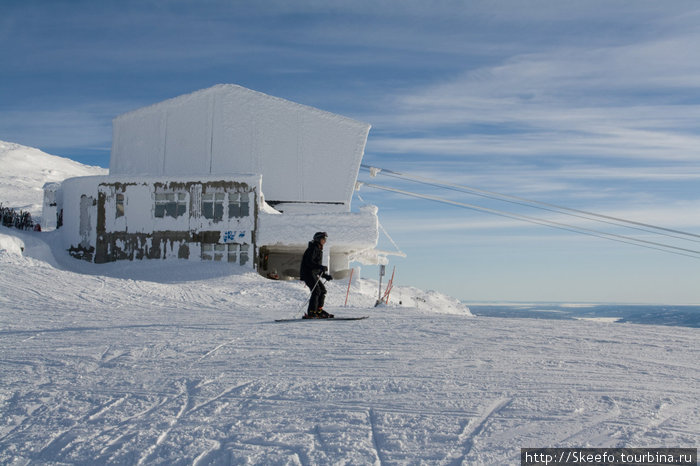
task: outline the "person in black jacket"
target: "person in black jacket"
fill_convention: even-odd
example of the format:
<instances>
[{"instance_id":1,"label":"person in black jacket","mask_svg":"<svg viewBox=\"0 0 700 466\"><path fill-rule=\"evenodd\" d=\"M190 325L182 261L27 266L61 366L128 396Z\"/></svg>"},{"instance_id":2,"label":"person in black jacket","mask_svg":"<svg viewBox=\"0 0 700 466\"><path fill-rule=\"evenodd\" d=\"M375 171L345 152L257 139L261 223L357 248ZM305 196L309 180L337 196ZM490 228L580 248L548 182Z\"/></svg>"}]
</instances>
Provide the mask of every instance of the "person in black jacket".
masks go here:
<instances>
[{"instance_id":1,"label":"person in black jacket","mask_svg":"<svg viewBox=\"0 0 700 466\"><path fill-rule=\"evenodd\" d=\"M323 232L317 232L308 244L308 248L304 253L300 269L300 277L311 291L307 312L303 318L331 318L335 316L326 312L323 308L327 291L320 279L332 280L332 276L327 273L328 270L326 266L322 265L323 253L323 247L327 240L327 233Z\"/></svg>"}]
</instances>

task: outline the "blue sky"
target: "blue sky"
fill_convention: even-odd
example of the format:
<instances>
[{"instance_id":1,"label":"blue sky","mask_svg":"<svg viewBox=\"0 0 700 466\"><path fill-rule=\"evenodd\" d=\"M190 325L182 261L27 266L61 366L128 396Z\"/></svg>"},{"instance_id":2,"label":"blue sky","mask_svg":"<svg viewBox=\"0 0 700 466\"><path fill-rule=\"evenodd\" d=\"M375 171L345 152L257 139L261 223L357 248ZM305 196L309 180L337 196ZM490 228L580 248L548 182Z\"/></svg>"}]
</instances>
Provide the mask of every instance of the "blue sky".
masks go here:
<instances>
[{"instance_id":1,"label":"blue sky","mask_svg":"<svg viewBox=\"0 0 700 466\"><path fill-rule=\"evenodd\" d=\"M91 164L108 166L112 118L124 112L219 83L232 83L372 123L364 161L369 165L700 234L700 4L694 1L363 1L132 1L4 0L0 9L0 138ZM408 257L391 261L397 268L397 282L443 291L469 301L566 301L676 303L700 304L700 260L540 226L364 187L360 192L364 200L379 205L381 222ZM577 224L582 220L393 179L361 173L364 180L497 209ZM585 226L700 251L699 243L589 223ZM364 268L364 276L375 277L374 268Z\"/></svg>"}]
</instances>

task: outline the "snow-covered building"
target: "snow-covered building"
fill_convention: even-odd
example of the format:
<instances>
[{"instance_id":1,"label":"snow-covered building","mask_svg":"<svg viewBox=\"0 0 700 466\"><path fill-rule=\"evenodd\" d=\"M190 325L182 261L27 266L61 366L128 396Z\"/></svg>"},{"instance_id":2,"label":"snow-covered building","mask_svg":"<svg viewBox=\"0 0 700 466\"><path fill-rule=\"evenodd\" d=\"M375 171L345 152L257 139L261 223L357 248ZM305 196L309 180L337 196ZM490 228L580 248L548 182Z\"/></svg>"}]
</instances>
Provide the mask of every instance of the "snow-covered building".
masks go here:
<instances>
[{"instance_id":1,"label":"snow-covered building","mask_svg":"<svg viewBox=\"0 0 700 466\"><path fill-rule=\"evenodd\" d=\"M128 259L166 259L170 258L225 261L246 265L253 263L254 242L261 192L259 175L236 175L235 180L210 177L161 177L113 176L72 177L59 185L55 183L45 185L45 199L55 201L44 204L44 217L48 218L47 213L61 223L62 237L67 241L66 247L74 257L100 263Z\"/></svg>"},{"instance_id":2,"label":"snow-covered building","mask_svg":"<svg viewBox=\"0 0 700 466\"><path fill-rule=\"evenodd\" d=\"M330 272L342 277L352 259L365 258L377 244L377 208L364 208L351 213L351 200L371 125L234 85L219 85L117 116L113 122L113 140L109 176L74 178L45 186L45 219L55 218L67 248L74 256L99 263L123 259L158 258L227 261L255 267L265 276L296 277L305 245L316 231L328 231L327 256Z\"/></svg>"}]
</instances>

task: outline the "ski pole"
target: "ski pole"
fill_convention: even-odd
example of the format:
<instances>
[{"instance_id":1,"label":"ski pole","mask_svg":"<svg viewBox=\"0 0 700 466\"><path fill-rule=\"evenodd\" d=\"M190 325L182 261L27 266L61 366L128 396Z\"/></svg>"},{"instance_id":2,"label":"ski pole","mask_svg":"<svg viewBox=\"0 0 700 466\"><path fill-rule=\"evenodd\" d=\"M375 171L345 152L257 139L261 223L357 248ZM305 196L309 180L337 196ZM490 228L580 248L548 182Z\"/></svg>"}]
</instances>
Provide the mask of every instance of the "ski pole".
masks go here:
<instances>
[{"instance_id":1,"label":"ski pole","mask_svg":"<svg viewBox=\"0 0 700 466\"><path fill-rule=\"evenodd\" d=\"M349 269L351 270L350 276L348 282L348 286L347 290L345 303L345 307L347 307L347 305L349 294L351 284L354 270L354 268Z\"/></svg>"}]
</instances>

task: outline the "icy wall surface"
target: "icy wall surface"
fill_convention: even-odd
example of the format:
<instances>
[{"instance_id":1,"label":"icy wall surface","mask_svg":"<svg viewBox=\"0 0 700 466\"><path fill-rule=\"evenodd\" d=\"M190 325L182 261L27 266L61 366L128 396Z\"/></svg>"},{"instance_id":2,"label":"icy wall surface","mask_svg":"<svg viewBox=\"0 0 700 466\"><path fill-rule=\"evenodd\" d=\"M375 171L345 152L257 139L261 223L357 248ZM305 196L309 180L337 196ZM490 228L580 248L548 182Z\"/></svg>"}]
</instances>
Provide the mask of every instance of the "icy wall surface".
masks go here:
<instances>
[{"instance_id":1,"label":"icy wall surface","mask_svg":"<svg viewBox=\"0 0 700 466\"><path fill-rule=\"evenodd\" d=\"M324 230L329 234L328 241L330 249L339 248L345 250L355 250L372 248L376 246L378 237L378 228L376 210L370 209L364 209L357 213L331 213L309 214L274 215L263 213L259 215L259 230L258 243L266 245L304 245L313 238L315 231Z\"/></svg>"},{"instance_id":2,"label":"icy wall surface","mask_svg":"<svg viewBox=\"0 0 700 466\"><path fill-rule=\"evenodd\" d=\"M257 92L235 85L219 85L175 98L119 116L113 122L113 142L110 169L112 175L176 175L240 173L258 173L263 175L266 199L272 201L317 202L341 202L349 208L370 125L341 116Z\"/></svg>"}]
</instances>

